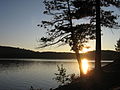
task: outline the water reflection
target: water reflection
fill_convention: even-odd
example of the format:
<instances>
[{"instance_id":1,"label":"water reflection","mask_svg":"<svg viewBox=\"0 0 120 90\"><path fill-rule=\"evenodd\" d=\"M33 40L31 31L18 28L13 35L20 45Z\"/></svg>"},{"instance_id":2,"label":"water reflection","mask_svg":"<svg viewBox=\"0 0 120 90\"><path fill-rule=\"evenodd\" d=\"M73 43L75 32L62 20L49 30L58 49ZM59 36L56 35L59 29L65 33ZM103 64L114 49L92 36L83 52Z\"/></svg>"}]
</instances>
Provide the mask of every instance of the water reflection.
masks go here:
<instances>
[{"instance_id":1,"label":"water reflection","mask_svg":"<svg viewBox=\"0 0 120 90\"><path fill-rule=\"evenodd\" d=\"M72 60L71 61L61 60L63 61L59 60L46 61L42 59L37 60L35 59L16 59L12 60L0 60L0 90L27 90L31 87L29 86L33 86L37 88L41 88L43 90L48 90L50 88L54 88L58 86L57 82L51 79L54 77L54 73L57 72L57 65L59 65L63 64L64 66L67 70L67 74L71 74L73 73L77 74L79 73L78 66L77 62ZM94 62L90 63L91 68L94 68L93 63Z\"/></svg>"},{"instance_id":2,"label":"water reflection","mask_svg":"<svg viewBox=\"0 0 120 90\"><path fill-rule=\"evenodd\" d=\"M64 64L64 66L67 70L69 74L70 73L73 71L75 71L72 73L77 73L78 72L76 67L77 65L77 63L71 62L65 62L51 61L53 62L49 61L48 62L46 61L25 61L11 60L13 61L5 60L6 61L2 60L1 60L0 63L0 90L8 90L12 89L17 90L28 90L28 89L31 85L37 88L42 88L44 90L48 90L50 88L54 88L59 85L53 80L51 79L54 77L54 73L57 72L57 67L55 66L62 64Z\"/></svg>"}]
</instances>

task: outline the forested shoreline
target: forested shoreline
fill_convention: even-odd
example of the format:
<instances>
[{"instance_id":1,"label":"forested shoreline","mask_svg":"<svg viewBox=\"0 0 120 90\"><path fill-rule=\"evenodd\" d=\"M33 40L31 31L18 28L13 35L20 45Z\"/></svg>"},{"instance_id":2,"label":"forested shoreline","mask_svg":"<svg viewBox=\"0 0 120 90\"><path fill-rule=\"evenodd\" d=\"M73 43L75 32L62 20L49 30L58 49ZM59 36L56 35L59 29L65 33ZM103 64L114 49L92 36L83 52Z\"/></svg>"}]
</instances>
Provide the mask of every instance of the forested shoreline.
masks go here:
<instances>
[{"instance_id":1,"label":"forested shoreline","mask_svg":"<svg viewBox=\"0 0 120 90\"><path fill-rule=\"evenodd\" d=\"M68 52L37 52L30 50L23 49L14 47L2 46L0 46L0 58L27 58L42 59L74 59L76 58L74 53ZM107 50L103 50L102 53L102 60L112 60L116 58L119 58L120 57L120 53L115 51ZM86 53L81 53L81 58L88 58L86 59L94 60L95 55L95 51L91 51Z\"/></svg>"}]
</instances>

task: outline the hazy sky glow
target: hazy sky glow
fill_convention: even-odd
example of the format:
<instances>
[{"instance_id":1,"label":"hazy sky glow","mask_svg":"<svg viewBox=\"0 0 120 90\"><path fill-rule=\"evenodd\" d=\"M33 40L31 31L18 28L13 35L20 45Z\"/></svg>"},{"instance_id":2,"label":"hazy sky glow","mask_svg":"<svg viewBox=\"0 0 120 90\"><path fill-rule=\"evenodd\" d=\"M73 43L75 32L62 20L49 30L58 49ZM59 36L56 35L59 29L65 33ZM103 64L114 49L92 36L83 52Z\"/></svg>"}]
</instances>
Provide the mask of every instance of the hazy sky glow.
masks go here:
<instances>
[{"instance_id":1,"label":"hazy sky glow","mask_svg":"<svg viewBox=\"0 0 120 90\"><path fill-rule=\"evenodd\" d=\"M42 13L44 9L43 0L0 0L0 45L4 46L11 46L23 48L28 49L35 50L37 49L34 48L38 46L37 40L42 36L45 35L45 30L40 29L37 25L38 24L43 20L49 17L42 14ZM102 49L105 49L114 50L114 46L116 43L116 39L117 41L120 37L120 29L118 30L111 30L104 28L103 29L103 33L104 35L102 37ZM37 50L37 51L61 51L65 52L66 51L70 51L70 49L68 46L65 46L61 47L51 47ZM91 45L92 51L95 47L95 41L90 41L88 44L90 47ZM115 11L120 13L120 10L114 9Z\"/></svg>"}]
</instances>

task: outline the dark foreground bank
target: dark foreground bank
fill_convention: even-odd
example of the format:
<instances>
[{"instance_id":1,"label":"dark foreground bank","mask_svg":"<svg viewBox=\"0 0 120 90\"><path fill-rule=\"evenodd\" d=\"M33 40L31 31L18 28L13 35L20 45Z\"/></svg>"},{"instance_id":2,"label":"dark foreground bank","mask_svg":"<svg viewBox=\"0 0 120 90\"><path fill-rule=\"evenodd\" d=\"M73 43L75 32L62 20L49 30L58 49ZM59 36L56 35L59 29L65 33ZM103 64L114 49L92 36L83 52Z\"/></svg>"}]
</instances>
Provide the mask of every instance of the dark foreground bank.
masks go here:
<instances>
[{"instance_id":1,"label":"dark foreground bank","mask_svg":"<svg viewBox=\"0 0 120 90\"><path fill-rule=\"evenodd\" d=\"M90 71L87 75L82 78L80 78L74 82L70 83L70 84L59 87L53 90L120 90L120 60L113 60L115 61L103 67L102 68L103 71L101 72L97 72L94 70Z\"/></svg>"}]
</instances>

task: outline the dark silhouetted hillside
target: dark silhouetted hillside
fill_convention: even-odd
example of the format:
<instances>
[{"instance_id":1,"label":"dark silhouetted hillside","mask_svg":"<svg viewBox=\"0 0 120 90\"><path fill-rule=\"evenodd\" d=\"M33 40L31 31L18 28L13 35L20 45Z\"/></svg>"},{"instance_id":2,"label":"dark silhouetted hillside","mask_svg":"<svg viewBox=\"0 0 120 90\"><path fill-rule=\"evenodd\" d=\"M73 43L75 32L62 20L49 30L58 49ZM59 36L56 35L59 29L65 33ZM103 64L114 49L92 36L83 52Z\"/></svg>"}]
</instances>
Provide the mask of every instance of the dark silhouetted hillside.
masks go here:
<instances>
[{"instance_id":1,"label":"dark silhouetted hillside","mask_svg":"<svg viewBox=\"0 0 120 90\"><path fill-rule=\"evenodd\" d=\"M111 50L102 50L102 57L101 55L102 60L112 60L118 58L120 58L120 52L113 51ZM94 60L95 56L95 51L89 51L91 52L87 52L85 55L84 53L82 57L85 57L91 60Z\"/></svg>"},{"instance_id":2,"label":"dark silhouetted hillside","mask_svg":"<svg viewBox=\"0 0 120 90\"><path fill-rule=\"evenodd\" d=\"M59 52L37 52L29 50L17 48L12 47L0 46L0 58L36 58L51 59L71 59L75 58L75 55L72 53L67 53L61 52L63 53Z\"/></svg>"},{"instance_id":3,"label":"dark silhouetted hillside","mask_svg":"<svg viewBox=\"0 0 120 90\"><path fill-rule=\"evenodd\" d=\"M17 48L14 47L0 46L0 58L36 58L40 59L38 58L43 59L73 59L75 58L75 54L74 53L60 52L37 52L29 50ZM120 53L114 51L104 50L102 52L102 59L105 60L109 60L120 57ZM91 51L85 54L81 54L81 58L86 58L92 60L94 60L95 55L95 51Z\"/></svg>"}]
</instances>

